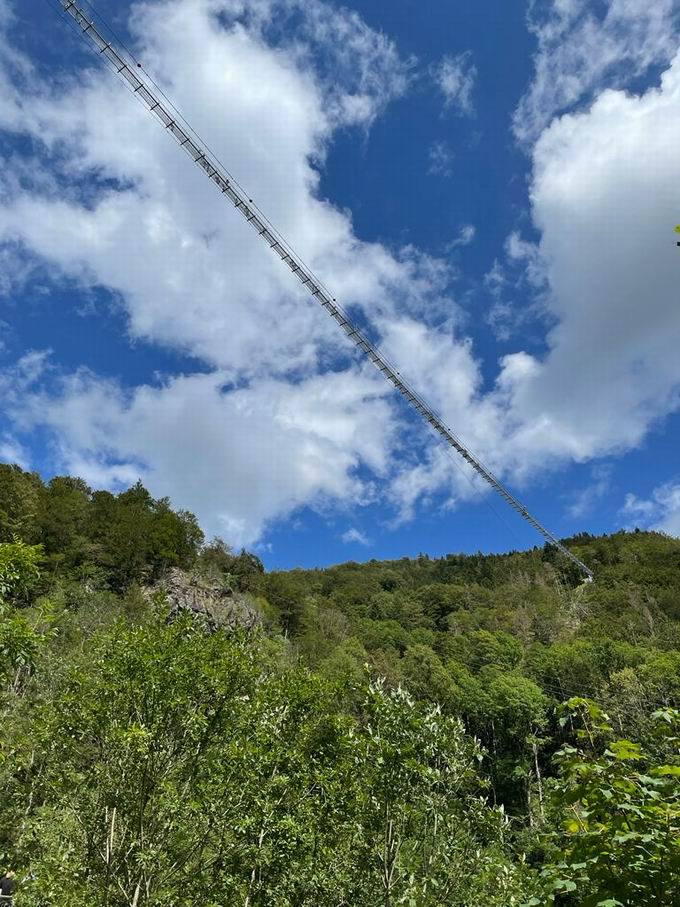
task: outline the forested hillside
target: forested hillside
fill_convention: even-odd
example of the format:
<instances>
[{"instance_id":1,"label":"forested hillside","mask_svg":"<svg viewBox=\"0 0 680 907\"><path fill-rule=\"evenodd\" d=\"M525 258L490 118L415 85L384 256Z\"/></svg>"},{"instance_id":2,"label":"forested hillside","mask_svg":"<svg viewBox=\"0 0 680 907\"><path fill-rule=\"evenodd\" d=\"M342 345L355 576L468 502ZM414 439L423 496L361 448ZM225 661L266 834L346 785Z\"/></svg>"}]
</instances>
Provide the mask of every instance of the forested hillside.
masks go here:
<instances>
[{"instance_id":1,"label":"forested hillside","mask_svg":"<svg viewBox=\"0 0 680 907\"><path fill-rule=\"evenodd\" d=\"M498 556L461 555L266 573L257 557L216 540L206 543L194 516L151 496L140 484L118 495L92 490L79 479L62 477L45 484L38 475L0 464L0 661L2 724L0 743L0 860L18 873L17 906L133 905L426 907L680 905L680 541L655 533L631 532L596 538L583 534L567 542L596 573L596 583L584 586L551 548ZM217 629L173 608L161 583L170 568L249 600L262 619L248 630Z\"/></svg>"}]
</instances>

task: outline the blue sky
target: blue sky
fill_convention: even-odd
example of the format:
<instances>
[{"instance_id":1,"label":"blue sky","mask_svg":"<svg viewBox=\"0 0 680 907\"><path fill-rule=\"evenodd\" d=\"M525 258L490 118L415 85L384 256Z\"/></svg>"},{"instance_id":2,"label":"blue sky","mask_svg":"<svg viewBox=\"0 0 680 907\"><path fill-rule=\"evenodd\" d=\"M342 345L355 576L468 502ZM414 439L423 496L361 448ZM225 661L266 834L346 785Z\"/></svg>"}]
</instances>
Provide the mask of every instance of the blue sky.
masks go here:
<instances>
[{"instance_id":1,"label":"blue sky","mask_svg":"<svg viewBox=\"0 0 680 907\"><path fill-rule=\"evenodd\" d=\"M289 240L456 431L557 535L641 525L680 535L680 327L677 254L671 229L680 218L680 3L629 0L462 4L379 0L341 4L319 0L97 0L99 10ZM528 547L540 541L518 517L476 484L347 346L331 320L307 301L287 273L133 99L60 19L58 0L0 1L0 457L51 474L80 474L95 487L121 488L141 477L153 493L196 512L207 532L258 551L269 567L320 565L350 559Z\"/></svg>"}]
</instances>

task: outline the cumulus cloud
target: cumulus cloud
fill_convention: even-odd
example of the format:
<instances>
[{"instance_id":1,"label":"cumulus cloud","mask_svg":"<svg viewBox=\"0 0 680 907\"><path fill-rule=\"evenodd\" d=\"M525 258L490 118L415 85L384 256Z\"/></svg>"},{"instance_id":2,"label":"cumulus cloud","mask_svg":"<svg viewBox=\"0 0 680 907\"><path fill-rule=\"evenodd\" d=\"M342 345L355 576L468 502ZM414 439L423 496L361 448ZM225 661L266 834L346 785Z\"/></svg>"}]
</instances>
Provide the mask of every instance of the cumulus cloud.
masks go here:
<instances>
[{"instance_id":1,"label":"cumulus cloud","mask_svg":"<svg viewBox=\"0 0 680 907\"><path fill-rule=\"evenodd\" d=\"M506 240L505 249L508 262L521 267L531 286L536 289L544 287L548 282L548 275L546 274L545 263L538 244L523 239L518 231L513 231Z\"/></svg>"},{"instance_id":2,"label":"cumulus cloud","mask_svg":"<svg viewBox=\"0 0 680 907\"><path fill-rule=\"evenodd\" d=\"M176 505L197 510L208 533L221 535L237 545L254 543L268 524L304 505L321 506L327 501L342 501L347 508L371 500L372 486L355 475L360 462L379 475L386 470L391 437L386 385L375 375L356 370L312 376L294 386L269 377L237 391L224 389L225 374L217 373L173 377L160 386L142 385L128 391L85 370L63 375L45 354L32 353L0 374L0 390L6 411L19 431L28 432L38 426L51 430L56 443L52 452L54 465L100 487L126 486L140 478L160 495L171 495Z\"/></svg>"},{"instance_id":3,"label":"cumulus cloud","mask_svg":"<svg viewBox=\"0 0 680 907\"><path fill-rule=\"evenodd\" d=\"M514 231L506 238L503 262L497 259L484 277L484 287L491 300L491 305L485 316L485 321L499 341L507 342L514 336L527 336L528 329L538 327L545 331L548 313L545 304L549 291L549 283L544 260L538 243L525 240L518 231Z\"/></svg>"},{"instance_id":4,"label":"cumulus cloud","mask_svg":"<svg viewBox=\"0 0 680 907\"><path fill-rule=\"evenodd\" d=\"M680 207L680 59L666 72L660 86L640 96L604 91L587 110L564 116L542 132L533 152L531 203L538 244L514 234L506 246L506 265L523 270L552 324L541 357L520 348L502 358L489 385L447 293L447 266L412 247L396 250L357 238L349 215L319 196L320 170L335 129L344 126L367 128L386 102L408 84L408 68L388 42L368 30L355 15L314 3L296 41L285 43L274 23L279 13L301 23L303 6L290 0L175 0L137 3L132 26L140 55L301 254L372 330L391 359L493 471L519 485L567 461L583 461L628 450L680 402L680 326L676 312L677 251L667 235ZM107 287L121 301L130 335L188 353L204 362L207 372L170 377L129 389L81 370L65 374L39 353L4 371L2 391L18 439L42 426L54 441L54 461L99 485L124 484L141 476L151 489L198 513L207 528L238 544L256 541L267 526L302 506L352 506L385 494L403 519L438 494L446 507L479 494L479 483L439 445L424 449L422 428L405 427L386 385L348 356L348 346L326 315L312 304L181 152L108 75L94 69L78 81L65 74L55 90L34 74L17 90L30 64L16 54L0 58L0 129L27 137L38 151L20 180L3 176L0 238L81 287ZM439 66L442 90L461 111L470 111L475 69L465 54ZM357 65L348 67L338 35L344 35ZM508 279L499 264L495 280L505 288ZM330 55L327 71L319 62L325 46Z\"/></svg>"},{"instance_id":5,"label":"cumulus cloud","mask_svg":"<svg viewBox=\"0 0 680 907\"><path fill-rule=\"evenodd\" d=\"M663 532L669 535L680 537L680 483L670 482L656 488L649 499L641 499L631 493L627 495L622 512L624 516L631 519L634 525Z\"/></svg>"},{"instance_id":6,"label":"cumulus cloud","mask_svg":"<svg viewBox=\"0 0 680 907\"><path fill-rule=\"evenodd\" d=\"M583 101L588 102L605 87L625 87L634 77L644 74L650 66L668 63L677 48L677 26L680 8L676 0L607 0L602 4L594 4L588 0L532 0L527 23L539 44L534 59L535 75L531 85L519 104L514 116L515 133L521 142L530 142L536 139L554 116Z\"/></svg>"},{"instance_id":7,"label":"cumulus cloud","mask_svg":"<svg viewBox=\"0 0 680 907\"><path fill-rule=\"evenodd\" d=\"M18 180L6 167L0 211L0 239L18 280L27 260L45 262L54 278L66 277L79 288L107 287L125 310L129 334L195 356L208 366L208 374L180 376L129 391L86 373L56 374L50 391L36 385L28 371L50 369L43 356L27 356L18 367L22 381L9 369L13 417L26 433L43 424L54 434L54 461L99 485L124 484L141 475L153 490L197 511L206 525L237 543L252 542L270 522L305 504L315 505L327 499L349 503L371 496L371 486L354 478L360 464L380 475L396 419L370 377L352 363L351 346L219 196L128 94L99 67L47 84L6 38L1 44L0 129L30 139L36 153ZM357 239L349 216L318 195L320 168L335 128L368 125L390 99L407 88L409 65L386 38L369 29L356 14L320 3L271 0L245 4L232 0L150 1L134 4L131 28L139 57L216 148L298 251L347 304L379 320L401 311L431 310L448 282L446 267L411 247L395 251Z\"/></svg>"},{"instance_id":8,"label":"cumulus cloud","mask_svg":"<svg viewBox=\"0 0 680 907\"><path fill-rule=\"evenodd\" d=\"M0 113L0 127L36 138L52 156L53 185L36 184L27 173L19 185L6 181L0 235L6 242L22 243L83 285L106 286L118 293L128 312L130 334L182 349L216 366L235 370L314 367L320 343L332 352L337 345L333 326L311 308L279 262L255 241L199 172L192 172L182 154L106 72L96 69L53 90L36 78L20 92L16 70ZM137 3L132 22L140 55L182 108L190 111L199 132L206 132L257 201L265 198L268 214L293 245L348 304L369 305L378 298L387 302L416 289L423 261L411 253L400 260L378 245L358 242L348 216L317 196L319 173L315 163L322 160L335 127L369 121L403 83L403 67L393 46L366 28L356 16L314 4L301 39L290 48L264 45L263 33L279 12L291 12L292 0L257 4L255 21L250 6L224 0ZM313 35L315 44L326 41L328 54L354 54L355 68L341 67L334 81L315 70L300 68ZM103 187L91 198L95 179L116 180L116 188ZM358 117L356 107L367 108L366 116Z\"/></svg>"},{"instance_id":9,"label":"cumulus cloud","mask_svg":"<svg viewBox=\"0 0 680 907\"><path fill-rule=\"evenodd\" d=\"M477 75L477 68L472 62L471 52L467 51L455 56L445 56L433 70L434 79L444 97L446 107L462 115L471 115L474 111L473 100L472 96Z\"/></svg>"},{"instance_id":10,"label":"cumulus cloud","mask_svg":"<svg viewBox=\"0 0 680 907\"><path fill-rule=\"evenodd\" d=\"M677 258L671 232L680 204L680 163L676 151L680 138L680 55L664 74L660 85L639 96L609 90L602 93L588 112L563 116L544 132L535 147L531 197L534 222L540 233L541 276L549 285L545 306L557 324L548 335L549 354L537 366L537 378L514 385L512 404L518 415L531 415L535 425L542 412L554 441L577 460L623 450L638 444L653 423L678 407L680 383L680 322L677 317ZM537 263L532 256L528 264L536 274Z\"/></svg>"},{"instance_id":11,"label":"cumulus cloud","mask_svg":"<svg viewBox=\"0 0 680 907\"><path fill-rule=\"evenodd\" d=\"M416 385L432 398L447 420L491 466L521 485L547 468L619 454L640 444L652 426L680 407L680 321L677 316L677 256L671 233L680 205L680 55L655 87L638 96L613 90L604 91L587 111L558 118L541 136L534 149L531 197L533 219L540 239L537 246L513 234L506 247L507 268L523 268L525 281L537 292L545 322L552 325L545 338L547 350L542 357L520 350L501 358L495 386L483 394L473 351L457 338L454 355L441 332L436 340L409 325L406 343L395 342L394 359L413 369ZM438 452L432 452L427 463L420 463L399 478L399 490L407 517L415 500L425 500L437 488L454 486L454 494L465 493L465 483L456 487ZM498 263L487 280L496 297L495 327L508 339L517 312L507 298L510 283L506 269Z\"/></svg>"},{"instance_id":12,"label":"cumulus cloud","mask_svg":"<svg viewBox=\"0 0 680 907\"><path fill-rule=\"evenodd\" d=\"M522 466L511 446L504 446L504 436L509 429L504 403L505 392L501 387L490 393L484 393L480 365L475 357L471 341L458 333L455 323L432 333L422 322L403 317L383 327L383 346L392 361L400 363L403 376L424 395L443 419L490 468L499 474L519 476ZM486 489L473 471L448 448L431 442L425 450L413 445L414 436L435 439L434 433L424 434L419 423L418 428L410 430L400 449L389 494L401 521L412 519L417 505L429 503L435 493L444 492L444 506L452 506L458 501L478 498Z\"/></svg>"},{"instance_id":13,"label":"cumulus cloud","mask_svg":"<svg viewBox=\"0 0 680 907\"><path fill-rule=\"evenodd\" d=\"M410 83L416 58L402 58L393 42L382 33L369 27L357 13L346 8L337 9L322 0L200 0L203 7L226 23L246 27L250 35L255 35L269 48L283 49L301 71L315 71L316 80L324 92L326 117L341 124L357 124L368 126L392 99L402 94ZM145 5L137 5L134 13L143 28L147 22Z\"/></svg>"}]
</instances>

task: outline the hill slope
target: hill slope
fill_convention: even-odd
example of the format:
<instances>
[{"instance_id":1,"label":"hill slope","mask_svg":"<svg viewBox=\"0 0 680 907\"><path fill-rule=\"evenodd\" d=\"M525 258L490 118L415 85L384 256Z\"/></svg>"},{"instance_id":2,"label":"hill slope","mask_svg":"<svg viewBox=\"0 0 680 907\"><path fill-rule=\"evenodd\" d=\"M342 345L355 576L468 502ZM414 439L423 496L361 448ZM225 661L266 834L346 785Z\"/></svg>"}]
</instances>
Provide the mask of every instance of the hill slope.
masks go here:
<instances>
[{"instance_id":1,"label":"hill slope","mask_svg":"<svg viewBox=\"0 0 680 907\"><path fill-rule=\"evenodd\" d=\"M552 550L338 565L328 569L266 573L254 554L233 552L219 540L206 545L194 517L152 497L140 484L118 495L93 491L78 479L62 477L48 483L15 467L0 466L0 785L0 857L21 870L21 905L101 905L315 907L397 905L464 907L522 905L676 905L680 888L680 541L640 531L568 540L598 576L592 585L580 585ZM229 615L241 610L248 620L213 620L226 603Z\"/></svg>"}]
</instances>

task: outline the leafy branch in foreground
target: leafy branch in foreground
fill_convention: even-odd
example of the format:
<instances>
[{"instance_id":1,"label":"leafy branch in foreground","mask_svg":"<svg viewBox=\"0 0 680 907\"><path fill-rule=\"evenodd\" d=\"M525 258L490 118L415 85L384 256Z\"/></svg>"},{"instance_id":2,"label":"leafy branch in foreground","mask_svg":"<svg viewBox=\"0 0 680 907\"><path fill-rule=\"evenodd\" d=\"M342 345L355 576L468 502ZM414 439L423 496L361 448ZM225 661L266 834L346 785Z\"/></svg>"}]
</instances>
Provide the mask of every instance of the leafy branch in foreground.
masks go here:
<instances>
[{"instance_id":1,"label":"leafy branch in foreground","mask_svg":"<svg viewBox=\"0 0 680 907\"><path fill-rule=\"evenodd\" d=\"M553 863L543 871L548 901L582 907L673 907L680 904L680 732L680 713L672 709L657 710L653 716L653 732L643 745L615 735L606 715L593 701L576 697L566 703L562 723L577 722L577 746L566 745L556 755L559 777L552 793L552 806L563 826L563 833L553 839Z\"/></svg>"}]
</instances>

